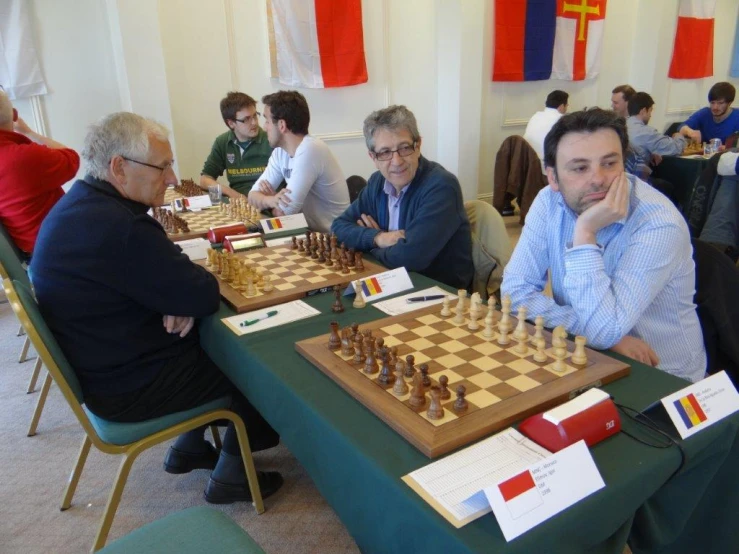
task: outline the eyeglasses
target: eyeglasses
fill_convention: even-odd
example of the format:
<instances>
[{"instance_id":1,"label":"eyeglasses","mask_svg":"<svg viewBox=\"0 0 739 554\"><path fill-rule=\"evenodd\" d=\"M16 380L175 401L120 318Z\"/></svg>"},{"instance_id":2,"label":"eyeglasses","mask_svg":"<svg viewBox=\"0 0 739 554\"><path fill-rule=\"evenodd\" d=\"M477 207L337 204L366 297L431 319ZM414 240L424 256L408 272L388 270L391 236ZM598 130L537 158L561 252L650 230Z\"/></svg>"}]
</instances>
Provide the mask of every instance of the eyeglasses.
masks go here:
<instances>
[{"instance_id":1,"label":"eyeglasses","mask_svg":"<svg viewBox=\"0 0 739 554\"><path fill-rule=\"evenodd\" d=\"M124 160L159 170L163 173L169 169L173 169L174 161L168 163L163 166L159 166L136 160L123 156L121 156Z\"/></svg>"},{"instance_id":2,"label":"eyeglasses","mask_svg":"<svg viewBox=\"0 0 739 554\"><path fill-rule=\"evenodd\" d=\"M407 157L411 155L416 149L417 142L415 142L411 145L407 145L401 146L395 150L384 150L380 152L371 152L374 158L379 161L386 161L391 160L396 152L402 157Z\"/></svg>"},{"instance_id":3,"label":"eyeglasses","mask_svg":"<svg viewBox=\"0 0 739 554\"><path fill-rule=\"evenodd\" d=\"M256 122L258 121L258 117L262 115L258 112L256 112L251 116L247 116L242 119L234 118L234 122L235 121L242 123L247 123Z\"/></svg>"}]
</instances>

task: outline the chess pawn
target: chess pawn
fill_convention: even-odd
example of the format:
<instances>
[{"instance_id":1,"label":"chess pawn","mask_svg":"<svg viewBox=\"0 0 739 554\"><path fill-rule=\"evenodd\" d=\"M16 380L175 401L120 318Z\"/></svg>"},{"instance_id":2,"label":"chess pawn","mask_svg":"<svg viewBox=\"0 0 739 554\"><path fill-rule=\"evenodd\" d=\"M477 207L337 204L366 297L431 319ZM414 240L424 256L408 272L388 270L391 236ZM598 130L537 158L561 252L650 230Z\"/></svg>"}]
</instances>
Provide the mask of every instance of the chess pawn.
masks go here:
<instances>
[{"instance_id":1,"label":"chess pawn","mask_svg":"<svg viewBox=\"0 0 739 554\"><path fill-rule=\"evenodd\" d=\"M534 338L537 342L540 339L544 339L543 331L544 329L544 317L540 315L535 318L535 333Z\"/></svg>"},{"instance_id":2,"label":"chess pawn","mask_svg":"<svg viewBox=\"0 0 739 554\"><path fill-rule=\"evenodd\" d=\"M432 384L428 374L429 372L429 368L428 364L424 363L420 364L418 368L421 374L423 386L428 389Z\"/></svg>"},{"instance_id":3,"label":"chess pawn","mask_svg":"<svg viewBox=\"0 0 739 554\"><path fill-rule=\"evenodd\" d=\"M380 351L380 358L382 363L381 367L380 374L377 379L378 383L382 385L390 385L394 383L395 377L391 371L391 367L389 361L389 352L387 348L382 348Z\"/></svg>"},{"instance_id":4,"label":"chess pawn","mask_svg":"<svg viewBox=\"0 0 739 554\"><path fill-rule=\"evenodd\" d=\"M333 351L339 350L341 347L341 338L338 331L340 325L335 320L330 323L330 333L328 341L328 348Z\"/></svg>"},{"instance_id":5,"label":"chess pawn","mask_svg":"<svg viewBox=\"0 0 739 554\"><path fill-rule=\"evenodd\" d=\"M269 275L264 275L263 280L263 292L268 293L268 292L272 292L274 290L274 286L272 284L271 279Z\"/></svg>"},{"instance_id":6,"label":"chess pawn","mask_svg":"<svg viewBox=\"0 0 739 554\"><path fill-rule=\"evenodd\" d=\"M319 251L318 255L317 262L323 264L326 262L326 257L325 259L323 248L322 250L319 246Z\"/></svg>"},{"instance_id":7,"label":"chess pawn","mask_svg":"<svg viewBox=\"0 0 739 554\"><path fill-rule=\"evenodd\" d=\"M524 306L520 306L518 312L518 323L516 329L514 333L514 338L517 340L523 341L525 342L528 338L529 333L525 322L527 315L527 308Z\"/></svg>"},{"instance_id":8,"label":"chess pawn","mask_svg":"<svg viewBox=\"0 0 739 554\"><path fill-rule=\"evenodd\" d=\"M450 297L445 295L443 301L443 307L441 312L440 313L441 316L446 317L450 316L452 312L451 313L450 306Z\"/></svg>"},{"instance_id":9,"label":"chess pawn","mask_svg":"<svg viewBox=\"0 0 739 554\"><path fill-rule=\"evenodd\" d=\"M402 360L397 360L395 367L395 382L392 391L394 395L399 396L403 396L407 394L409 389L403 377L404 367Z\"/></svg>"},{"instance_id":10,"label":"chess pawn","mask_svg":"<svg viewBox=\"0 0 739 554\"><path fill-rule=\"evenodd\" d=\"M350 272L349 268L345 261L343 260L342 259L341 266L341 273L344 274L349 274Z\"/></svg>"},{"instance_id":11,"label":"chess pawn","mask_svg":"<svg viewBox=\"0 0 739 554\"><path fill-rule=\"evenodd\" d=\"M351 328L351 340L354 341L354 340L359 333L359 325L356 323L352 323Z\"/></svg>"},{"instance_id":12,"label":"chess pawn","mask_svg":"<svg viewBox=\"0 0 739 554\"><path fill-rule=\"evenodd\" d=\"M409 401L410 406L416 409L422 408L426 403L426 399L423 385L422 381L422 377L420 374L416 374L413 379L413 385L410 396Z\"/></svg>"},{"instance_id":13,"label":"chess pawn","mask_svg":"<svg viewBox=\"0 0 739 554\"><path fill-rule=\"evenodd\" d=\"M571 360L573 364L578 365L587 365L587 357L585 349L586 337L582 336L575 336L575 349L572 355Z\"/></svg>"},{"instance_id":14,"label":"chess pawn","mask_svg":"<svg viewBox=\"0 0 739 554\"><path fill-rule=\"evenodd\" d=\"M536 350L533 356L534 361L541 363L547 362L548 358L547 354L545 353L546 343L545 339L543 337L539 338L534 338L533 340L536 347Z\"/></svg>"},{"instance_id":15,"label":"chess pawn","mask_svg":"<svg viewBox=\"0 0 739 554\"><path fill-rule=\"evenodd\" d=\"M441 404L441 395L439 387L433 386L430 390L430 395L431 399L427 413L427 417L431 420L435 420L442 419L444 415L444 409Z\"/></svg>"},{"instance_id":16,"label":"chess pawn","mask_svg":"<svg viewBox=\"0 0 739 554\"><path fill-rule=\"evenodd\" d=\"M443 400L447 400L451 398L451 393L448 389L448 379L446 375L441 375L438 380L440 385L440 398Z\"/></svg>"},{"instance_id":17,"label":"chess pawn","mask_svg":"<svg viewBox=\"0 0 739 554\"><path fill-rule=\"evenodd\" d=\"M515 352L522 355L526 355L528 351L528 348L526 344L526 340L523 340L520 335L517 338L514 333L514 338L517 342L517 344L515 348L514 347Z\"/></svg>"},{"instance_id":18,"label":"chess pawn","mask_svg":"<svg viewBox=\"0 0 739 554\"><path fill-rule=\"evenodd\" d=\"M298 252L305 252L304 241L305 240L302 239L298 240Z\"/></svg>"},{"instance_id":19,"label":"chess pawn","mask_svg":"<svg viewBox=\"0 0 739 554\"><path fill-rule=\"evenodd\" d=\"M416 373L414 363L415 365L415 357L412 355L408 355L406 358L406 366L404 374L406 378L413 378Z\"/></svg>"},{"instance_id":20,"label":"chess pawn","mask_svg":"<svg viewBox=\"0 0 739 554\"><path fill-rule=\"evenodd\" d=\"M354 357L353 362L357 364L364 362L365 358L363 345L364 337L361 333L357 333L354 338Z\"/></svg>"},{"instance_id":21,"label":"chess pawn","mask_svg":"<svg viewBox=\"0 0 739 554\"><path fill-rule=\"evenodd\" d=\"M339 286L335 285L333 288L335 300L332 306L332 312L336 313L340 313L344 311L344 307L341 298L341 291Z\"/></svg>"},{"instance_id":22,"label":"chess pawn","mask_svg":"<svg viewBox=\"0 0 739 554\"><path fill-rule=\"evenodd\" d=\"M510 342L509 336L510 328L511 327L504 325L502 318L498 325L498 338L497 340L498 344L503 346L508 345Z\"/></svg>"},{"instance_id":23,"label":"chess pawn","mask_svg":"<svg viewBox=\"0 0 739 554\"><path fill-rule=\"evenodd\" d=\"M296 236L293 236L291 242L291 250L295 250L298 249L297 238Z\"/></svg>"},{"instance_id":24,"label":"chess pawn","mask_svg":"<svg viewBox=\"0 0 739 554\"><path fill-rule=\"evenodd\" d=\"M455 317L453 322L460 325L464 323L464 317L465 303L466 291L460 289L457 303L455 307Z\"/></svg>"},{"instance_id":25,"label":"chess pawn","mask_svg":"<svg viewBox=\"0 0 739 554\"><path fill-rule=\"evenodd\" d=\"M475 308L475 304L473 302L470 312L470 320L468 324L468 329L472 331L476 331L479 329L479 325L477 321L479 314L478 310Z\"/></svg>"},{"instance_id":26,"label":"chess pawn","mask_svg":"<svg viewBox=\"0 0 739 554\"><path fill-rule=\"evenodd\" d=\"M353 284L356 294L355 299L353 303L353 308L365 308L366 304L363 293L362 288L359 281L355 281Z\"/></svg>"},{"instance_id":27,"label":"chess pawn","mask_svg":"<svg viewBox=\"0 0 739 554\"><path fill-rule=\"evenodd\" d=\"M552 349L555 360L551 367L555 372L565 372L567 367L564 361L567 355L567 351L566 347L559 346Z\"/></svg>"},{"instance_id":28,"label":"chess pawn","mask_svg":"<svg viewBox=\"0 0 739 554\"><path fill-rule=\"evenodd\" d=\"M494 318L493 305L489 300L489 308L486 316L484 321L485 325L485 329L483 333L483 336L490 339L494 337L494 332L493 327L495 322Z\"/></svg>"},{"instance_id":29,"label":"chess pawn","mask_svg":"<svg viewBox=\"0 0 739 554\"><path fill-rule=\"evenodd\" d=\"M367 355L365 360L364 373L369 375L374 374L378 372L379 368L376 357L375 349L370 342L367 346Z\"/></svg>"},{"instance_id":30,"label":"chess pawn","mask_svg":"<svg viewBox=\"0 0 739 554\"><path fill-rule=\"evenodd\" d=\"M205 266L209 268L213 266L213 258L212 254L216 251L209 247L206 252L207 254L206 262Z\"/></svg>"},{"instance_id":31,"label":"chess pawn","mask_svg":"<svg viewBox=\"0 0 739 554\"><path fill-rule=\"evenodd\" d=\"M452 409L456 412L465 412L468 408L468 404L465 398L466 391L466 387L463 385L459 385L456 389L457 398L453 404Z\"/></svg>"},{"instance_id":32,"label":"chess pawn","mask_svg":"<svg viewBox=\"0 0 739 554\"><path fill-rule=\"evenodd\" d=\"M244 267L240 267L238 271L239 278L238 283L238 291L245 292L247 288L248 280L247 276L249 271Z\"/></svg>"},{"instance_id":33,"label":"chess pawn","mask_svg":"<svg viewBox=\"0 0 739 554\"><path fill-rule=\"evenodd\" d=\"M362 254L361 252L355 252L353 258L354 262L353 264L356 270L359 271L364 271L363 259Z\"/></svg>"}]
</instances>

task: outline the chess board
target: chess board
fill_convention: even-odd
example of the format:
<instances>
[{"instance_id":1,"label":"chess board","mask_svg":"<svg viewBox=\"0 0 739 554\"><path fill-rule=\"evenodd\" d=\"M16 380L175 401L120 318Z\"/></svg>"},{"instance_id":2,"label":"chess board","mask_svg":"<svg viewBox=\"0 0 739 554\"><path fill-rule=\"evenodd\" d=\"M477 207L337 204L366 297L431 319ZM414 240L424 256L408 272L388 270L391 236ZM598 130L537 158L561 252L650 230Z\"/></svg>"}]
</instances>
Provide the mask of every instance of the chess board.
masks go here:
<instances>
[{"instance_id":1,"label":"chess board","mask_svg":"<svg viewBox=\"0 0 739 554\"><path fill-rule=\"evenodd\" d=\"M168 187L165 192L164 201L164 205L168 205L174 200L178 198L183 198L183 195L175 191L173 187ZM207 190L203 192L207 195Z\"/></svg>"},{"instance_id":2,"label":"chess board","mask_svg":"<svg viewBox=\"0 0 739 554\"><path fill-rule=\"evenodd\" d=\"M219 281L221 296L236 312L241 313L280 304L302 298L315 291L328 291L335 285L345 286L352 281L386 271L384 267L367 261L363 262L364 270L360 271L350 266L348 274L344 274L335 265L330 267L285 245L258 249L235 254L236 258L245 259L247 263L258 268L262 274L270 276L274 290L265 292L258 288L256 295L250 297L216 275ZM205 259L197 262L213 272L213 267L207 267ZM344 300L345 304L350 301Z\"/></svg>"},{"instance_id":3,"label":"chess board","mask_svg":"<svg viewBox=\"0 0 739 554\"><path fill-rule=\"evenodd\" d=\"M684 156L697 155L701 155L704 153L703 146L701 143L688 142L681 155Z\"/></svg>"},{"instance_id":4,"label":"chess board","mask_svg":"<svg viewBox=\"0 0 739 554\"><path fill-rule=\"evenodd\" d=\"M221 212L218 206L197 211L179 212L176 214L187 222L189 228L189 232L168 233L168 237L174 241L178 241L196 238L203 238L207 237L208 232L211 227L223 226L241 223L233 218L226 212ZM247 226L254 226L247 221Z\"/></svg>"},{"instance_id":5,"label":"chess board","mask_svg":"<svg viewBox=\"0 0 739 554\"><path fill-rule=\"evenodd\" d=\"M409 404L412 383L406 379L410 391L399 397L394 394L392 385L382 385L377 380L379 373L372 375L365 374L363 364L328 348L329 334L297 342L296 350L431 459L489 435L525 417L537 413L569 399L577 392L615 380L628 374L630 366L605 355L586 348L587 362L584 366L574 365L570 360L575 345L567 340L566 370L560 373L553 371L552 364L555 360L551 346L551 333L544 331L548 361L536 362L533 357L535 349L528 344L524 355L515 351L518 344L511 335L509 345L501 346L497 341L497 331L493 338L485 338L482 319L478 331L468 331L469 318L461 324L454 323L454 316L442 317L440 306L433 306L402 315L381 319L360 327L360 331L370 329L375 338L382 337L386 347L397 346L399 359L411 354L415 357L416 368L422 363L428 364L431 383L438 386L440 376L446 375L451 398L442 402L444 413L442 419L432 420L425 414L430 402L428 392L425 406L418 410ZM462 412L455 412L456 388L464 384L468 408ZM534 334L534 326L527 324L530 335ZM496 322L502 314L496 313Z\"/></svg>"}]
</instances>

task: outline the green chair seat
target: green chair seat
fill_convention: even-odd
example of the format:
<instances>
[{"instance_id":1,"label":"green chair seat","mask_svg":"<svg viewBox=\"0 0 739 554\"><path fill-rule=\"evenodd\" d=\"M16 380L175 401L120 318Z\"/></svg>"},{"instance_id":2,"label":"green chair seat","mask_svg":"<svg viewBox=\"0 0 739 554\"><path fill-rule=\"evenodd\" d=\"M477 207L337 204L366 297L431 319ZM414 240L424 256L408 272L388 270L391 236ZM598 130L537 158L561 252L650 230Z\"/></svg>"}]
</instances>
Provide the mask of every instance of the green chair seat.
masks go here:
<instances>
[{"instance_id":1,"label":"green chair seat","mask_svg":"<svg viewBox=\"0 0 739 554\"><path fill-rule=\"evenodd\" d=\"M199 554L206 552L216 552L220 554L264 554L264 552L245 531L222 512L209 507L194 507L168 516L160 520L151 523L113 542L98 552L108 554L156 554L160 553Z\"/></svg>"},{"instance_id":2,"label":"green chair seat","mask_svg":"<svg viewBox=\"0 0 739 554\"><path fill-rule=\"evenodd\" d=\"M125 445L133 443L141 439L207 412L219 409L225 409L229 407L231 401L230 397L223 397L189 410L183 411L153 419L134 423L123 423L115 422L98 417L83 406L92 425L101 439L109 444L120 445Z\"/></svg>"}]
</instances>

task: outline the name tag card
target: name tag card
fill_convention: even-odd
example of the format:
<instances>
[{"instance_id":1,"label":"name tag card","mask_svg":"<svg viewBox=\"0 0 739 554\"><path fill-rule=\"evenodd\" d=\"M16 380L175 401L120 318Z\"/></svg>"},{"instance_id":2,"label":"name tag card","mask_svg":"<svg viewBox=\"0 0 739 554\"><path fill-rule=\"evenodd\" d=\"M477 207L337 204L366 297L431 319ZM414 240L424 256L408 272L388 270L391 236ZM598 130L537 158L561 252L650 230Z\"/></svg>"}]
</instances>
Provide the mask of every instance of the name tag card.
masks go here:
<instances>
[{"instance_id":1,"label":"name tag card","mask_svg":"<svg viewBox=\"0 0 739 554\"><path fill-rule=\"evenodd\" d=\"M188 197L184 199L188 209L193 210L199 210L212 207L212 203L209 195L205 194L203 195Z\"/></svg>"},{"instance_id":2,"label":"name tag card","mask_svg":"<svg viewBox=\"0 0 739 554\"><path fill-rule=\"evenodd\" d=\"M662 399L662 403L681 437L685 439L724 418L739 410L739 394L724 370L685 388Z\"/></svg>"},{"instance_id":3,"label":"name tag card","mask_svg":"<svg viewBox=\"0 0 739 554\"><path fill-rule=\"evenodd\" d=\"M297 214L291 215L259 220L265 235L273 233L306 228L308 227L304 214L301 213Z\"/></svg>"},{"instance_id":4,"label":"name tag card","mask_svg":"<svg viewBox=\"0 0 739 554\"><path fill-rule=\"evenodd\" d=\"M403 266L392 270L377 274L371 277L357 280L353 283L360 287L366 301L371 302L407 290L412 289L413 285L407 271ZM344 293L344 297L355 293L354 285L351 283Z\"/></svg>"},{"instance_id":5,"label":"name tag card","mask_svg":"<svg viewBox=\"0 0 739 554\"><path fill-rule=\"evenodd\" d=\"M208 240L201 238L192 239L180 241L176 243L189 258L194 261L195 260L205 259L207 256L207 249L211 246Z\"/></svg>"},{"instance_id":6,"label":"name tag card","mask_svg":"<svg viewBox=\"0 0 739 554\"><path fill-rule=\"evenodd\" d=\"M531 465L525 470L492 486L486 487L484 491L506 540L510 541L604 487L604 483L584 441L580 441L555 454Z\"/></svg>"}]
</instances>

